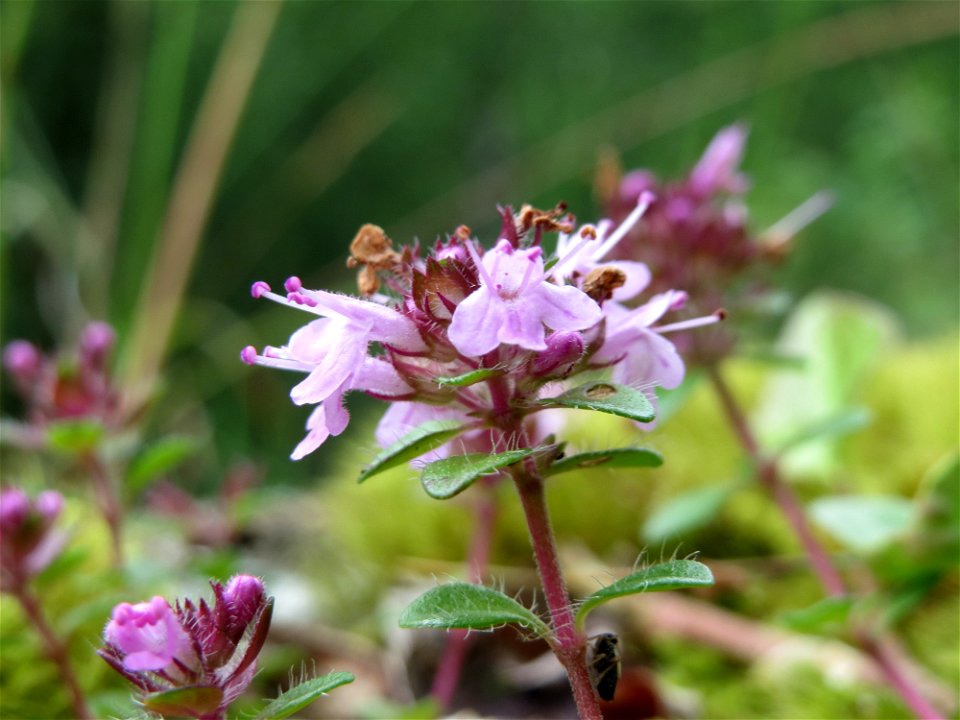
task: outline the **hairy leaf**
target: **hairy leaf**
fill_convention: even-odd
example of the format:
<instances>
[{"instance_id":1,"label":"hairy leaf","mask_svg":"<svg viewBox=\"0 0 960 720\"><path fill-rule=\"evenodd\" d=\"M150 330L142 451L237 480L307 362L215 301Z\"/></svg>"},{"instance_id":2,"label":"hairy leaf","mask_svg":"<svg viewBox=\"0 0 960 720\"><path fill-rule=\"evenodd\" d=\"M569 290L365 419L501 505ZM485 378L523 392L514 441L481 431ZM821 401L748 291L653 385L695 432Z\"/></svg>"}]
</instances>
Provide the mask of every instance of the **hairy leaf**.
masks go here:
<instances>
[{"instance_id":1,"label":"hairy leaf","mask_svg":"<svg viewBox=\"0 0 960 720\"><path fill-rule=\"evenodd\" d=\"M357 482L363 482L373 476L398 466L442 445L463 431L464 426L456 421L447 420L445 421L429 421L418 426L379 453L369 465L365 467Z\"/></svg>"},{"instance_id":2,"label":"hairy leaf","mask_svg":"<svg viewBox=\"0 0 960 720\"><path fill-rule=\"evenodd\" d=\"M492 474L531 455L536 449L528 448L491 454L479 453L460 455L442 459L429 464L424 468L421 480L424 488L430 496L439 499L446 499L454 496L466 489L478 479L483 476Z\"/></svg>"},{"instance_id":3,"label":"hairy leaf","mask_svg":"<svg viewBox=\"0 0 960 720\"><path fill-rule=\"evenodd\" d=\"M466 583L457 582L442 585L431 589L413 601L401 614L399 624L402 628L491 629L507 624L517 624L542 636L547 636L550 631L546 624L532 612L508 596L492 588Z\"/></svg>"},{"instance_id":4,"label":"hairy leaf","mask_svg":"<svg viewBox=\"0 0 960 720\"><path fill-rule=\"evenodd\" d=\"M588 614L599 605L614 599L643 592L671 590L692 587L712 585L715 579L707 566L693 560L674 560L645 568L629 575L594 593L582 600L576 616L577 621L580 625Z\"/></svg>"},{"instance_id":5,"label":"hairy leaf","mask_svg":"<svg viewBox=\"0 0 960 720\"><path fill-rule=\"evenodd\" d=\"M549 407L565 407L592 410L616 415L642 422L651 422L655 417L655 409L643 393L631 387L614 383L602 382L592 382L572 389L556 397L541 400L540 403Z\"/></svg>"},{"instance_id":6,"label":"hairy leaf","mask_svg":"<svg viewBox=\"0 0 960 720\"><path fill-rule=\"evenodd\" d=\"M294 713L305 708L321 696L338 687L355 681L355 676L350 672L332 672L320 677L310 679L290 688L275 699L256 716L256 720L281 720L289 717Z\"/></svg>"},{"instance_id":7,"label":"hairy leaf","mask_svg":"<svg viewBox=\"0 0 960 720\"><path fill-rule=\"evenodd\" d=\"M571 471L596 467L601 467L605 469L622 468L657 467L663 464L663 458L658 452L644 448L618 448L607 450L581 453L560 459L551 465L545 473L549 476Z\"/></svg>"}]
</instances>

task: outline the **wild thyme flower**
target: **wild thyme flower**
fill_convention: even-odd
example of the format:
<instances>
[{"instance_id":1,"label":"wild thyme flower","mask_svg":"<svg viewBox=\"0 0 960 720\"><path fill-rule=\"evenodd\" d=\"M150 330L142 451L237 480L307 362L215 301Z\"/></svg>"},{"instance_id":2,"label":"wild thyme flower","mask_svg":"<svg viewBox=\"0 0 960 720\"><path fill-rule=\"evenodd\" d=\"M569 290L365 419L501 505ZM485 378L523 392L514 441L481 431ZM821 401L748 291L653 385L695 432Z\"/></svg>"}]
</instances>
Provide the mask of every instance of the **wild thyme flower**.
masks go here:
<instances>
[{"instance_id":1,"label":"wild thyme flower","mask_svg":"<svg viewBox=\"0 0 960 720\"><path fill-rule=\"evenodd\" d=\"M12 487L0 490L0 588L6 591L14 592L49 565L62 549L65 536L54 530L53 525L63 509L63 497L55 491L44 491L33 500L20 488Z\"/></svg>"},{"instance_id":2,"label":"wild thyme flower","mask_svg":"<svg viewBox=\"0 0 960 720\"><path fill-rule=\"evenodd\" d=\"M225 586L213 581L214 602L212 608L203 599L197 604L188 599L173 606L160 596L137 604L121 603L114 608L111 619L104 629L104 646L97 653L115 670L143 691L142 701L145 707L164 716L187 717L209 720L222 718L226 709L249 685L256 671L258 655L265 641L269 627L273 601L266 594L262 581L250 575L236 575Z\"/></svg>"},{"instance_id":3,"label":"wild thyme flower","mask_svg":"<svg viewBox=\"0 0 960 720\"><path fill-rule=\"evenodd\" d=\"M641 262L607 260L644 214L653 198L645 193L619 225L607 221L578 228L563 206L544 212L525 205L516 215L510 208L501 210L502 227L498 241L486 250L465 225L427 249L415 244L397 250L379 227L366 224L352 244L350 266L363 265L358 282L364 299L305 288L297 277L287 279L283 296L261 281L254 283L251 294L320 316L295 332L283 347L244 348L240 357L247 363L302 372L308 376L290 392L294 403L316 405L307 422L308 434L292 454L297 460L344 430L349 419L342 398L355 390L392 402L376 434L385 445L425 420L456 419L465 426L458 442L464 450L489 451L503 441L501 431L547 407L541 401L556 394L557 383L587 371L610 367L617 382L643 388L651 396L653 386L675 387L683 377L683 362L657 324L664 314L681 306L682 293L656 297L635 310L621 303L636 298L650 282L650 273ZM557 252L549 257L541 244L546 232L559 232ZM713 314L692 324L713 323L719 318Z\"/></svg>"},{"instance_id":4,"label":"wild thyme flower","mask_svg":"<svg viewBox=\"0 0 960 720\"><path fill-rule=\"evenodd\" d=\"M92 322L83 329L77 347L72 356L58 357L45 355L33 344L24 340L13 340L3 350L3 363L26 407L28 420L39 433L49 421L83 418L96 419L108 423L113 421L117 405L117 394L110 377L108 363L115 341L115 334L111 326L103 322Z\"/></svg>"},{"instance_id":5,"label":"wild thyme flower","mask_svg":"<svg viewBox=\"0 0 960 720\"><path fill-rule=\"evenodd\" d=\"M641 221L633 225L623 240L610 253L622 261L644 261L652 272L649 289L659 294L681 287L690 294L683 315L689 319L723 306L741 318L749 315L766 292L762 271L786 254L790 237L828 208L830 201L826 194L818 194L760 237L747 226L747 212L741 198L749 188L749 181L739 171L748 131L738 124L720 130L687 176L675 182L662 182L647 170L635 170L621 177L619 170L607 164L601 168L598 184L606 213L615 220L628 217L640 196L652 192L656 197ZM736 341L733 328L725 324L697 334L683 333L676 342L690 363L711 365L732 351Z\"/></svg>"}]
</instances>

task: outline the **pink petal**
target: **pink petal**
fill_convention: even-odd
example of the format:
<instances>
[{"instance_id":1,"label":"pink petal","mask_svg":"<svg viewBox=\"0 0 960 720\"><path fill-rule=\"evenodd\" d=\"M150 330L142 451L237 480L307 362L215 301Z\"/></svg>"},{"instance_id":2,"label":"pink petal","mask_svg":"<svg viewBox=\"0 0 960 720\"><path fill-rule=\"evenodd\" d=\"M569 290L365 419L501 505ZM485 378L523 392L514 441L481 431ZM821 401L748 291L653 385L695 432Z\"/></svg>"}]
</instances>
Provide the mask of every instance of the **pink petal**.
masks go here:
<instances>
[{"instance_id":1,"label":"pink petal","mask_svg":"<svg viewBox=\"0 0 960 720\"><path fill-rule=\"evenodd\" d=\"M537 307L531 302L522 300L505 304L505 322L500 326L497 336L501 343L519 346L529 350L542 351L547 349L544 326L540 319Z\"/></svg>"},{"instance_id":2,"label":"pink petal","mask_svg":"<svg viewBox=\"0 0 960 720\"><path fill-rule=\"evenodd\" d=\"M506 311L503 301L485 286L481 286L459 304L455 310L448 331L448 336L451 342L462 355L477 357L494 350L499 344L498 333L500 326L506 321Z\"/></svg>"},{"instance_id":3,"label":"pink petal","mask_svg":"<svg viewBox=\"0 0 960 720\"><path fill-rule=\"evenodd\" d=\"M539 313L540 320L553 330L584 330L597 324L603 316L603 312L597 303L577 288L570 286L558 286L543 282L535 292L529 293L531 311Z\"/></svg>"}]
</instances>

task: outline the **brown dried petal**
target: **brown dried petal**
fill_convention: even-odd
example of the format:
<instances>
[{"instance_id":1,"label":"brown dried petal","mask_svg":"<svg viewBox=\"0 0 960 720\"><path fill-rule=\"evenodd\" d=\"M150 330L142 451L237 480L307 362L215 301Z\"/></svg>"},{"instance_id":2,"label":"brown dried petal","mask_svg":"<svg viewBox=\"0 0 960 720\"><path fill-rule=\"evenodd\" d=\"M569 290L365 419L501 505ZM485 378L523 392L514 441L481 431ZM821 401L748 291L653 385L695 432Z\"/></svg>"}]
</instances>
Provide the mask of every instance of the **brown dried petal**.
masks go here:
<instances>
[{"instance_id":1,"label":"brown dried petal","mask_svg":"<svg viewBox=\"0 0 960 720\"><path fill-rule=\"evenodd\" d=\"M612 266L603 266L590 271L586 276L582 285L583 292L599 303L610 299L614 291L625 284L627 275L621 270Z\"/></svg>"}]
</instances>

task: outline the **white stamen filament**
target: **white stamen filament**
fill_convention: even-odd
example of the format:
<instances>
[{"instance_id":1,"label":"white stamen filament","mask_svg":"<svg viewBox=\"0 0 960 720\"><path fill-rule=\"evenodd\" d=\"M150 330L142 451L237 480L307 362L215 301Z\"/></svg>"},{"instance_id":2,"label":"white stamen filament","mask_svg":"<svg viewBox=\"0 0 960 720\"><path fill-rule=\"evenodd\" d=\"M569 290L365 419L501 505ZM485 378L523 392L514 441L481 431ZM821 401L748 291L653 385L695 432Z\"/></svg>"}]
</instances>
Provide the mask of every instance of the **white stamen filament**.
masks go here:
<instances>
[{"instance_id":1,"label":"white stamen filament","mask_svg":"<svg viewBox=\"0 0 960 720\"><path fill-rule=\"evenodd\" d=\"M829 191L820 191L805 201L768 229L762 236L774 244L780 244L788 241L804 228L829 210L834 205L834 194Z\"/></svg>"},{"instance_id":2,"label":"white stamen filament","mask_svg":"<svg viewBox=\"0 0 960 720\"><path fill-rule=\"evenodd\" d=\"M269 357L257 354L254 361L258 365L277 369L309 373L313 370L313 366L291 359Z\"/></svg>"},{"instance_id":3,"label":"white stamen filament","mask_svg":"<svg viewBox=\"0 0 960 720\"><path fill-rule=\"evenodd\" d=\"M591 225L584 225L577 234L581 237L567 250L561 250L562 255L545 276L544 281L552 278L558 271L562 267L577 257L582 249L587 245L591 243L596 243L597 233L595 228Z\"/></svg>"},{"instance_id":4,"label":"white stamen filament","mask_svg":"<svg viewBox=\"0 0 960 720\"><path fill-rule=\"evenodd\" d=\"M655 198L652 193L644 192L639 197L638 204L628 216L612 234L604 240L602 244L593 255L593 260L598 262L604 258L636 224L644 214Z\"/></svg>"},{"instance_id":5,"label":"white stamen filament","mask_svg":"<svg viewBox=\"0 0 960 720\"><path fill-rule=\"evenodd\" d=\"M686 330L714 324L723 320L726 314L721 311L718 311L707 316L704 316L662 326L650 327L651 330L661 334Z\"/></svg>"}]
</instances>

